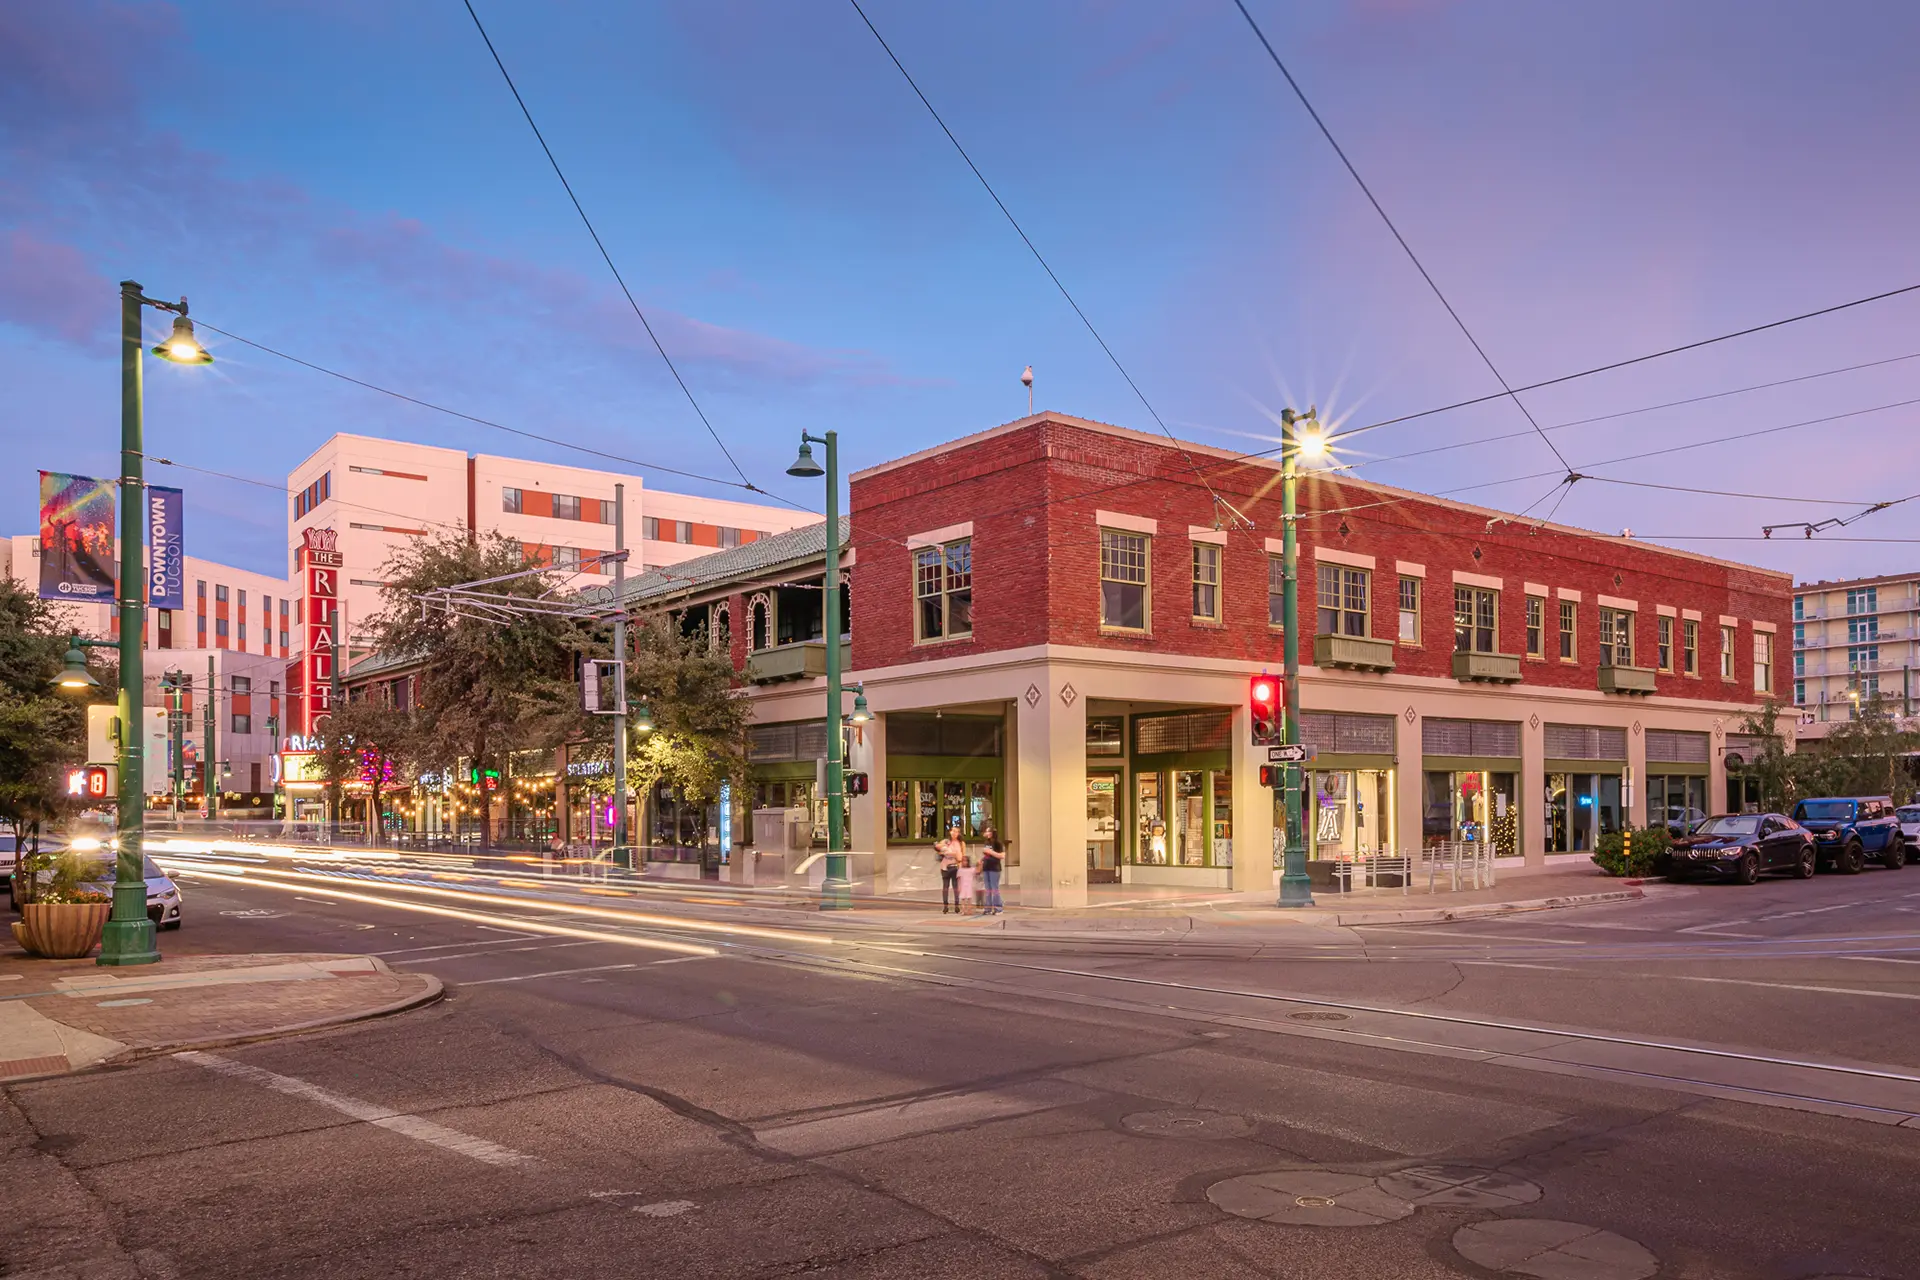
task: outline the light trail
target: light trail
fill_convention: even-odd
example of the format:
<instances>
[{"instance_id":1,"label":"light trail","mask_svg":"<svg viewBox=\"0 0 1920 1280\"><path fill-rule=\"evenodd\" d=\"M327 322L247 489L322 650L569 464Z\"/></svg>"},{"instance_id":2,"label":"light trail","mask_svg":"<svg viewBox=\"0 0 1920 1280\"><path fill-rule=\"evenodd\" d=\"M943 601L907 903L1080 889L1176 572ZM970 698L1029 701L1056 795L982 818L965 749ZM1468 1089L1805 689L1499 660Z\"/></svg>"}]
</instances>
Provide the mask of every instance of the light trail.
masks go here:
<instances>
[{"instance_id":1,"label":"light trail","mask_svg":"<svg viewBox=\"0 0 1920 1280\"><path fill-rule=\"evenodd\" d=\"M723 954L714 947L591 930L419 903L337 891L334 896L343 900L475 923L494 925L508 924L523 931L622 945L668 951L690 956L715 957ZM182 874L207 876L290 892L304 888L226 868L182 868Z\"/></svg>"},{"instance_id":2,"label":"light trail","mask_svg":"<svg viewBox=\"0 0 1920 1280\"><path fill-rule=\"evenodd\" d=\"M168 857L156 858L164 869L220 874L254 883L266 883L270 880L298 880L302 889L314 884L326 884L330 891L342 884L374 885L400 892L455 898L459 900L524 909L531 907L568 914L699 932L712 932L766 940L832 946L836 940L825 935L652 914L549 900L489 894L473 890L421 885L386 879L350 879L337 875L268 868L240 868Z\"/></svg>"}]
</instances>

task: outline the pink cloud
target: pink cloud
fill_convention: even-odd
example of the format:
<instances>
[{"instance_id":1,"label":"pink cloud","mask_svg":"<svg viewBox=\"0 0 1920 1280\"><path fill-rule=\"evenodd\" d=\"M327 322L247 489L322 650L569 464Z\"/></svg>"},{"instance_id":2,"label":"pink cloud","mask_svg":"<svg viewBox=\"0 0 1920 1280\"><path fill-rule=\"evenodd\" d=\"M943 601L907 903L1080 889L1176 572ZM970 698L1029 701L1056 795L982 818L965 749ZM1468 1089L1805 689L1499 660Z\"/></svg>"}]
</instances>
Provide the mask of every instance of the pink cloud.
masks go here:
<instances>
[{"instance_id":1,"label":"pink cloud","mask_svg":"<svg viewBox=\"0 0 1920 1280\"><path fill-rule=\"evenodd\" d=\"M70 245L42 240L23 228L0 231L0 314L9 322L81 347L102 349L110 347L110 321L115 312L112 282L88 265L83 255Z\"/></svg>"}]
</instances>

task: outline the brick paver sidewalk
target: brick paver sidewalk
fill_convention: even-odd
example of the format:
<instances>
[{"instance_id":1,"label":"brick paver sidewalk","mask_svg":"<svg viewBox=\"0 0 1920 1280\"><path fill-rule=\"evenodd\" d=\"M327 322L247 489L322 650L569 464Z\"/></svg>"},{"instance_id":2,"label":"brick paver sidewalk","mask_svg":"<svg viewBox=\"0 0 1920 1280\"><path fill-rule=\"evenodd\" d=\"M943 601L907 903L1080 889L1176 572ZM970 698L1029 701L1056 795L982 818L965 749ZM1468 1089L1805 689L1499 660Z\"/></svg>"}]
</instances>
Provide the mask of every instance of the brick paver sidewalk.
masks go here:
<instances>
[{"instance_id":1,"label":"brick paver sidewalk","mask_svg":"<svg viewBox=\"0 0 1920 1280\"><path fill-rule=\"evenodd\" d=\"M15 947L0 946L0 1081L79 1070L111 1059L268 1036L378 1016L429 1002L441 994L441 984L429 975L396 973L375 957L321 954L186 956L132 968L104 968L90 959L58 961L30 958Z\"/></svg>"}]
</instances>

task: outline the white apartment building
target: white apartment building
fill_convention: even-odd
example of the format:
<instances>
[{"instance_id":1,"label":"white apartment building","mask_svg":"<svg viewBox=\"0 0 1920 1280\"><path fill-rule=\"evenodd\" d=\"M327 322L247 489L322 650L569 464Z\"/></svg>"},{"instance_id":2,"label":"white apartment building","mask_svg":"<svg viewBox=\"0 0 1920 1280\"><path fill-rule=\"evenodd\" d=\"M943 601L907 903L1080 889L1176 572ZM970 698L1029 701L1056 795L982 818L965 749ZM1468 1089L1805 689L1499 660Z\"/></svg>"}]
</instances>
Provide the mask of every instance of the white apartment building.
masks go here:
<instances>
[{"instance_id":1,"label":"white apartment building","mask_svg":"<svg viewBox=\"0 0 1920 1280\"><path fill-rule=\"evenodd\" d=\"M1817 723L1850 718L1857 699L1880 694L1901 714L1912 715L1920 703L1920 573L1820 582L1797 586L1794 599L1793 702Z\"/></svg>"},{"instance_id":2,"label":"white apartment building","mask_svg":"<svg viewBox=\"0 0 1920 1280\"><path fill-rule=\"evenodd\" d=\"M144 647L151 650L198 649L225 651L288 659L301 652L298 591L290 580L250 571L188 555L185 559L185 610L148 610ZM0 569L29 591L38 590L40 545L35 534L0 538ZM83 603L61 602L80 633L94 638L115 639L119 633L118 612L110 602Z\"/></svg>"},{"instance_id":3,"label":"white apartment building","mask_svg":"<svg viewBox=\"0 0 1920 1280\"><path fill-rule=\"evenodd\" d=\"M639 476L337 433L290 473L289 573L298 575L297 550L308 527L334 528L345 566L342 592L343 622L350 640L365 640L367 622L381 607L380 594L390 556L413 541L447 531L497 532L521 542L530 564L549 564L576 570L573 586L605 582L612 572L598 557L615 547L614 488L624 483L624 513L629 575L819 521L815 514L784 508L647 489Z\"/></svg>"}]
</instances>

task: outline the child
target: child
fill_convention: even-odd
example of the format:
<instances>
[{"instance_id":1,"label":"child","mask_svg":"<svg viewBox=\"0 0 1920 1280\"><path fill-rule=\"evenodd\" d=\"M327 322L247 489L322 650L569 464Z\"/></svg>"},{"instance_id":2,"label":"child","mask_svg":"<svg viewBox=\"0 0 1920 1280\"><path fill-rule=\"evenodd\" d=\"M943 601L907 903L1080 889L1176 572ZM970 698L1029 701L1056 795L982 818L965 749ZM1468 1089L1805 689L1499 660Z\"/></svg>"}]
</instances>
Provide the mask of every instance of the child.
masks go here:
<instances>
[{"instance_id":1,"label":"child","mask_svg":"<svg viewBox=\"0 0 1920 1280\"><path fill-rule=\"evenodd\" d=\"M962 905L961 914L970 915L975 913L974 895L975 871L971 857L965 851L963 845L958 864L958 878L959 898Z\"/></svg>"}]
</instances>

